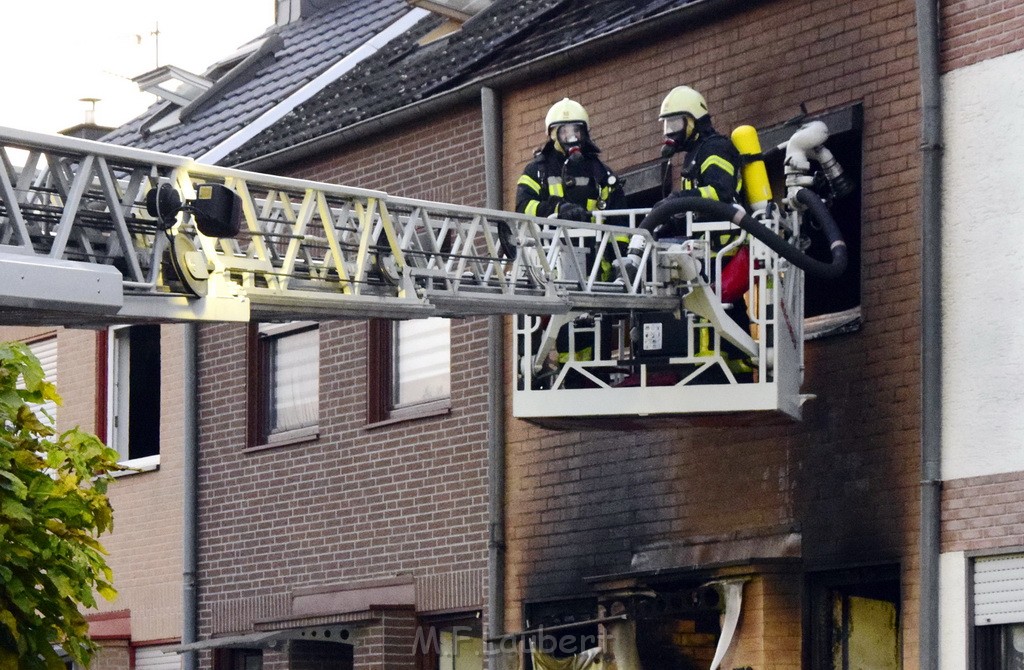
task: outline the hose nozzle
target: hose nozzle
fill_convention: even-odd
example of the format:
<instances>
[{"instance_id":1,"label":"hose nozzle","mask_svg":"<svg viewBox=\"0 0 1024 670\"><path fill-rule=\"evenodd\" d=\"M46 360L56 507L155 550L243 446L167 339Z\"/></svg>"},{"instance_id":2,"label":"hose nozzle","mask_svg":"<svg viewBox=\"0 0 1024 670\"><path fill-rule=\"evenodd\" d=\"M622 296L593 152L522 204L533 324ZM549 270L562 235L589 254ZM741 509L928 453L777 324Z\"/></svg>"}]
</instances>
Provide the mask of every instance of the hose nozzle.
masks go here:
<instances>
[{"instance_id":1,"label":"hose nozzle","mask_svg":"<svg viewBox=\"0 0 1024 670\"><path fill-rule=\"evenodd\" d=\"M815 151L816 157L831 188L835 198L841 198L852 193L854 189L854 185L852 181L845 173L843 169L834 156L828 149L823 146L819 146Z\"/></svg>"}]
</instances>

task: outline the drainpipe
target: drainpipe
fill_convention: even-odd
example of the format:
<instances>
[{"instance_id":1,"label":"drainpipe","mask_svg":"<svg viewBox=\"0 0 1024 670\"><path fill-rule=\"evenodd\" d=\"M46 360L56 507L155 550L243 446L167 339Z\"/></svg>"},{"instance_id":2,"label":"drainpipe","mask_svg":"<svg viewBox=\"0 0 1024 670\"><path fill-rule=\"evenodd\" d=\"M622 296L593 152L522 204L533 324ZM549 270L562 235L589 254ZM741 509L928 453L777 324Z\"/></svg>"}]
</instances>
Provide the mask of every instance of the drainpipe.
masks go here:
<instances>
[{"instance_id":1,"label":"drainpipe","mask_svg":"<svg viewBox=\"0 0 1024 670\"><path fill-rule=\"evenodd\" d=\"M504 373L505 369L504 316L488 317L488 487L488 522L489 526L486 612L487 632L486 638L493 639L504 635L505 545L504 510L505 504L505 396ZM486 199L486 208L502 209L502 122L499 96L492 88L482 87L481 93Z\"/></svg>"},{"instance_id":2,"label":"drainpipe","mask_svg":"<svg viewBox=\"0 0 1024 670\"><path fill-rule=\"evenodd\" d=\"M198 641L197 615L198 611L197 570L198 448L198 324L190 323L185 326L183 361L184 374L183 469L183 554L182 644ZM182 670L196 670L198 666L196 650L182 653Z\"/></svg>"},{"instance_id":3,"label":"drainpipe","mask_svg":"<svg viewBox=\"0 0 1024 670\"><path fill-rule=\"evenodd\" d=\"M916 0L916 10L922 105L922 346L921 485L921 526L920 553L921 571L919 629L920 640L919 657L921 670L937 670L939 658L939 586L941 466L941 383L942 346L941 333L941 200L942 177L941 114L939 21L938 0Z\"/></svg>"}]
</instances>

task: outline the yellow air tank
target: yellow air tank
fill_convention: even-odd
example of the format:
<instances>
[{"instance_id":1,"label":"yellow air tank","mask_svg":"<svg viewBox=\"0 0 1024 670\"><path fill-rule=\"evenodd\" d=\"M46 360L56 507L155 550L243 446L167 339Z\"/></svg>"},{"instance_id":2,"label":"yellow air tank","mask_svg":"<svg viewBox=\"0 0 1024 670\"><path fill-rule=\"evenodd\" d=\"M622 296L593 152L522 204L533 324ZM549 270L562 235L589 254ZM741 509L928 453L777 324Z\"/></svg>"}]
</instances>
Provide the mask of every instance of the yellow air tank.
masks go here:
<instances>
[{"instance_id":1,"label":"yellow air tank","mask_svg":"<svg viewBox=\"0 0 1024 670\"><path fill-rule=\"evenodd\" d=\"M761 148L756 129L749 125L742 125L733 131L731 137L733 143L744 159L742 170L744 193L751 207L754 212L764 209L772 198L770 185L764 161L761 157Z\"/></svg>"}]
</instances>

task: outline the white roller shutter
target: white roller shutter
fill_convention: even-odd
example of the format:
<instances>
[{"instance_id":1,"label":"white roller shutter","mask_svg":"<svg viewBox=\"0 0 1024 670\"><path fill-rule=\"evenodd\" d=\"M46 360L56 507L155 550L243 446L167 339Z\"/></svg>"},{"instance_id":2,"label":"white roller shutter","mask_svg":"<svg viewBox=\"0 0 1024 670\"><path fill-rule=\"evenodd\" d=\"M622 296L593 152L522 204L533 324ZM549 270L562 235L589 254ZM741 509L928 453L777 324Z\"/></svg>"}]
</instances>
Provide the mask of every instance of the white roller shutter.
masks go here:
<instances>
[{"instance_id":1,"label":"white roller shutter","mask_svg":"<svg viewBox=\"0 0 1024 670\"><path fill-rule=\"evenodd\" d=\"M57 384L57 337L55 336L33 342L28 345L33 354L38 358L42 366L44 374L44 379L54 384ZM57 406L55 402L50 401L45 403L41 406L55 423L57 414Z\"/></svg>"},{"instance_id":2,"label":"white roller shutter","mask_svg":"<svg viewBox=\"0 0 1024 670\"><path fill-rule=\"evenodd\" d=\"M135 670L180 670L181 666L181 657L178 653L160 651L159 649L139 648L135 648L135 661L134 666Z\"/></svg>"},{"instance_id":3,"label":"white roller shutter","mask_svg":"<svg viewBox=\"0 0 1024 670\"><path fill-rule=\"evenodd\" d=\"M1009 624L1024 622L1024 554L1009 554L1000 556L978 558L974 560L973 579L974 621L977 626Z\"/></svg>"},{"instance_id":4,"label":"white roller shutter","mask_svg":"<svg viewBox=\"0 0 1024 670\"><path fill-rule=\"evenodd\" d=\"M394 358L392 400L395 407L408 406L449 397L451 392L450 319L433 317L429 319L401 321L396 324L396 344Z\"/></svg>"}]
</instances>

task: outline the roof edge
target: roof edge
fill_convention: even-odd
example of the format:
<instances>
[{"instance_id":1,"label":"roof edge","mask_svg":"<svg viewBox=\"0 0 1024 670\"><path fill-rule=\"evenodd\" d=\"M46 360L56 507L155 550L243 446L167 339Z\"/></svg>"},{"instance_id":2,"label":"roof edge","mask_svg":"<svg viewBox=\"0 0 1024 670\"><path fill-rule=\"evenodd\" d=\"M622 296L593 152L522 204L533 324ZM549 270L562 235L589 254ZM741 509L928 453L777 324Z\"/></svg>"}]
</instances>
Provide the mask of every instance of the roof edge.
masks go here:
<instances>
[{"instance_id":1,"label":"roof edge","mask_svg":"<svg viewBox=\"0 0 1024 670\"><path fill-rule=\"evenodd\" d=\"M264 130L271 127L278 121L355 67L428 16L429 11L412 6L408 11L384 26L363 43L353 49L333 64L265 111L247 125L216 144L197 158L198 162L220 164L222 159Z\"/></svg>"},{"instance_id":2,"label":"roof edge","mask_svg":"<svg viewBox=\"0 0 1024 670\"><path fill-rule=\"evenodd\" d=\"M535 75L548 74L562 65L575 63L574 59L604 52L610 47L655 35L669 28L679 27L689 21L700 22L710 17L719 18L723 13L746 9L765 3L770 0L702 0L696 4L671 9L634 24L606 34L600 35L540 57L524 64L483 77L478 77L458 87L328 133L232 166L255 171L265 170L298 161L393 128L424 114L477 97L481 89L487 87L498 88L516 85Z\"/></svg>"}]
</instances>

